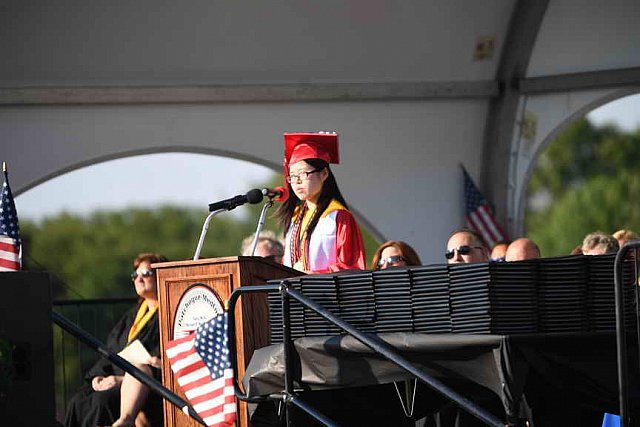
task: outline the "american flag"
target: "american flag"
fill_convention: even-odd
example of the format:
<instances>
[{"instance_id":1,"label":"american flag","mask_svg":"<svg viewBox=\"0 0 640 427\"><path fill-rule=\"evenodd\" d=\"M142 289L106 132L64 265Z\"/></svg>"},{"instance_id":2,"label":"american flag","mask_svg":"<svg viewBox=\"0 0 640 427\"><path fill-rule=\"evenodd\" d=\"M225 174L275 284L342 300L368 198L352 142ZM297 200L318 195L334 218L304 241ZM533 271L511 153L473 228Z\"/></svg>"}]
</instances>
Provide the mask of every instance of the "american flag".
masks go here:
<instances>
[{"instance_id":1,"label":"american flag","mask_svg":"<svg viewBox=\"0 0 640 427\"><path fill-rule=\"evenodd\" d=\"M21 258L20 254L21 244L20 233L15 205L9 185L7 172L5 163L3 161L4 184L3 182L0 204L0 271L19 271L21 268Z\"/></svg>"},{"instance_id":2,"label":"american flag","mask_svg":"<svg viewBox=\"0 0 640 427\"><path fill-rule=\"evenodd\" d=\"M227 333L228 313L224 313L199 326L193 334L168 342L166 351L171 367L176 376L178 382L194 409L209 427L232 425L236 419L236 402L233 384L233 371L230 366Z\"/></svg>"},{"instance_id":3,"label":"american flag","mask_svg":"<svg viewBox=\"0 0 640 427\"><path fill-rule=\"evenodd\" d=\"M464 179L464 190L466 209L466 216L467 226L479 232L483 237L488 248L492 248L497 243L503 241L507 241L508 237L495 218L489 205L472 180L467 171L463 167Z\"/></svg>"}]
</instances>

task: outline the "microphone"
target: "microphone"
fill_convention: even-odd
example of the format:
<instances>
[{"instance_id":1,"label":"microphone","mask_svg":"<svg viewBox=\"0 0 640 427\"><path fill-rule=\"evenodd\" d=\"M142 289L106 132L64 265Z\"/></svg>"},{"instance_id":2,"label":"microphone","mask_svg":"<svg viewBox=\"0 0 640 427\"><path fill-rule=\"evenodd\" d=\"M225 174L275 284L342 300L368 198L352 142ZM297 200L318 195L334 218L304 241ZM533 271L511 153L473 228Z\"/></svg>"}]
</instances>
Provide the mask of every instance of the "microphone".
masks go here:
<instances>
[{"instance_id":1,"label":"microphone","mask_svg":"<svg viewBox=\"0 0 640 427\"><path fill-rule=\"evenodd\" d=\"M278 201L283 201L282 199L286 192L284 188L285 187L280 186L272 189L270 188L263 188L261 191L263 196L267 197L270 199L275 199Z\"/></svg>"},{"instance_id":2,"label":"microphone","mask_svg":"<svg viewBox=\"0 0 640 427\"><path fill-rule=\"evenodd\" d=\"M217 202L209 204L209 211L212 212L217 210L224 209L229 211L233 209L246 203L253 204L259 203L263 200L264 196L262 191L258 189L252 189L244 195L239 195L232 198Z\"/></svg>"}]
</instances>

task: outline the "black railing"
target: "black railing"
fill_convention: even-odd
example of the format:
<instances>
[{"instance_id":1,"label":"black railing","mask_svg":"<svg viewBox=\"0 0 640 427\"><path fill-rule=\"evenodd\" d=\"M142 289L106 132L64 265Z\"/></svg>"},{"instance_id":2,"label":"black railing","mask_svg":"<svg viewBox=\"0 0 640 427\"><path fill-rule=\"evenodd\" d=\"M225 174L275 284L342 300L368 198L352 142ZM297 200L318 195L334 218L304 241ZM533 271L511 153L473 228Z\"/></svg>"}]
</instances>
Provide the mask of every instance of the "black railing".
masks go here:
<instances>
[{"instance_id":1,"label":"black railing","mask_svg":"<svg viewBox=\"0 0 640 427\"><path fill-rule=\"evenodd\" d=\"M639 299L638 282L638 263L639 257L640 241L634 241L626 244L621 248L617 254L614 265L616 329L617 357L618 373L618 390L620 417L620 427L636 425L640 421L637 414L633 414L630 409L629 402L630 387L628 363L629 346L627 340L627 332L625 323L625 307L624 286L633 286L635 290L634 297L636 308L636 347L640 352L640 324L638 321L640 315L638 303ZM624 274L625 262L631 258L627 256L633 249L634 271L632 284L624 280Z\"/></svg>"},{"instance_id":2,"label":"black railing","mask_svg":"<svg viewBox=\"0 0 640 427\"><path fill-rule=\"evenodd\" d=\"M96 361L99 356L90 348L85 346L62 328L52 328L53 338L55 377L55 395L57 419L62 420L70 397L84 384L84 375ZM65 300L53 301L53 310L71 321L100 341L105 342L110 330L120 317L137 302L137 298L109 298L105 299Z\"/></svg>"},{"instance_id":3,"label":"black railing","mask_svg":"<svg viewBox=\"0 0 640 427\"><path fill-rule=\"evenodd\" d=\"M106 298L104 299L70 300L60 300L53 303L52 321L60 328L54 329L54 361L56 369L55 384L56 411L58 421L62 420L70 397L84 384L84 374L96 361L99 357L104 357L149 387L151 390L189 414L193 418L205 426L204 421L197 415L188 403L167 389L160 383L106 348L103 344L113 326L122 315L136 303L137 298Z\"/></svg>"},{"instance_id":4,"label":"black railing","mask_svg":"<svg viewBox=\"0 0 640 427\"><path fill-rule=\"evenodd\" d=\"M207 425L186 401L175 394L166 388L156 379L146 374L129 362L117 354L112 352L108 349L98 340L59 314L52 311L52 318L55 323L66 331L74 335L77 339L126 372L142 383L149 387L151 391L161 396L161 397L177 407L203 425Z\"/></svg>"},{"instance_id":5,"label":"black railing","mask_svg":"<svg viewBox=\"0 0 640 427\"><path fill-rule=\"evenodd\" d=\"M365 334L287 285L289 283L285 280L279 285L264 285L240 287L233 292L228 301L230 358L233 370L237 373L237 366L235 340L235 305L240 296L245 293L266 292L279 292L282 298L284 359L285 367L285 376L284 393L258 398L251 398L242 391L236 378L234 382L235 395L241 400L255 403L266 400L281 400L285 405L286 425L290 425L289 406L296 406L323 424L329 426L338 425L301 400L294 389L294 357L293 344L290 332L289 301L290 297L343 330L387 359L393 362L439 393L453 401L463 409L488 425L498 427L508 425L478 405L458 393L438 380L419 369L406 359L398 354L393 347L389 345L375 335Z\"/></svg>"}]
</instances>

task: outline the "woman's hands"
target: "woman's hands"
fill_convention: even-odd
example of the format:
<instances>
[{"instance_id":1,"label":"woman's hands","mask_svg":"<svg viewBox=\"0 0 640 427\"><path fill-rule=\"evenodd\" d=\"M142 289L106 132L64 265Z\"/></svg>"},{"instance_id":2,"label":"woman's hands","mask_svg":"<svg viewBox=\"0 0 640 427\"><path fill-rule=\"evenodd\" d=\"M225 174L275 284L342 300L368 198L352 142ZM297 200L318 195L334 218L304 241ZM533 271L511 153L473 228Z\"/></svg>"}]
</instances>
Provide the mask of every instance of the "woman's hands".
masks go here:
<instances>
[{"instance_id":1,"label":"woman's hands","mask_svg":"<svg viewBox=\"0 0 640 427\"><path fill-rule=\"evenodd\" d=\"M160 358L155 356L151 356L147 361L146 363L151 366L159 369L162 367Z\"/></svg>"},{"instance_id":2,"label":"woman's hands","mask_svg":"<svg viewBox=\"0 0 640 427\"><path fill-rule=\"evenodd\" d=\"M121 384L123 377L121 376L116 376L112 375L110 376L97 376L93 378L91 383L92 387L95 391L103 391L111 389L117 385Z\"/></svg>"}]
</instances>

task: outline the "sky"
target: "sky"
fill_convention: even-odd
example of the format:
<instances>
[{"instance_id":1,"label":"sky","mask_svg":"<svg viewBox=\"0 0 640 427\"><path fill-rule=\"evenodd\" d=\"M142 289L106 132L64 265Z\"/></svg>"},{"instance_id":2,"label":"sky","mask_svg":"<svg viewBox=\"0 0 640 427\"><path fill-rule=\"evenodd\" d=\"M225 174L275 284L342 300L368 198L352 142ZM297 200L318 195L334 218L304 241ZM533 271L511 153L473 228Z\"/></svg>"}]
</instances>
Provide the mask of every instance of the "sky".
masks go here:
<instances>
[{"instance_id":1,"label":"sky","mask_svg":"<svg viewBox=\"0 0 640 427\"><path fill-rule=\"evenodd\" d=\"M154 207L166 204L172 204L185 207L201 207L206 217L209 203L242 194L253 188L264 188L273 176L274 172L263 166L240 160L200 154L162 153L118 159L79 169L48 181L16 197L16 205L20 219L39 220L47 216L53 216L63 211L85 215L97 210L118 210L130 207ZM614 123L624 130L630 131L640 128L640 95L632 95L612 102L592 111L586 116L596 124ZM138 185L141 173L147 181L156 183L143 188ZM242 208L228 214L242 216ZM176 170L167 179L166 170Z\"/></svg>"},{"instance_id":2,"label":"sky","mask_svg":"<svg viewBox=\"0 0 640 427\"><path fill-rule=\"evenodd\" d=\"M614 101L604 105L590 112L587 116L595 125L602 125L608 123L613 123L625 131L633 131L640 128L640 94L620 98Z\"/></svg>"},{"instance_id":3,"label":"sky","mask_svg":"<svg viewBox=\"0 0 640 427\"><path fill-rule=\"evenodd\" d=\"M244 194L251 189L265 187L276 173L261 165L236 159L200 154L178 153L160 153L125 158L105 162L73 171L50 180L15 197L19 219L40 220L45 217L55 215L63 211L85 215L97 210L119 210L131 207L151 208L166 204L188 207L202 208L204 217L208 212L208 204L217 201ZM142 173L144 180L154 184L146 186L138 185ZM237 209L228 215L242 215L242 209ZM173 174L167 174L166 170L175 170Z\"/></svg>"}]
</instances>

